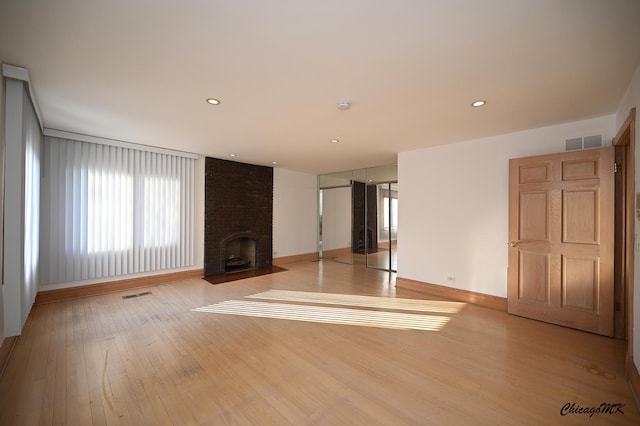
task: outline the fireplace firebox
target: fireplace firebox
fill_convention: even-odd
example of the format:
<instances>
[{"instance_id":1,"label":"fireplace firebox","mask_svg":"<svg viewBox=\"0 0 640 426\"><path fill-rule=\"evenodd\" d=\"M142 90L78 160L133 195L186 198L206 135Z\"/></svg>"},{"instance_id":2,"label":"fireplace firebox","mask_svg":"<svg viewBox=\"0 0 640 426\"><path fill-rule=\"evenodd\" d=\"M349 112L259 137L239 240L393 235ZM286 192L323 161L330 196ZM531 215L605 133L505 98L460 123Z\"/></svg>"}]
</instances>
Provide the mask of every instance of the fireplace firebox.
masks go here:
<instances>
[{"instance_id":1,"label":"fireplace firebox","mask_svg":"<svg viewBox=\"0 0 640 426\"><path fill-rule=\"evenodd\" d=\"M255 269L256 249L256 244L255 240L249 237L239 237L230 239L225 242L225 272L231 272Z\"/></svg>"}]
</instances>

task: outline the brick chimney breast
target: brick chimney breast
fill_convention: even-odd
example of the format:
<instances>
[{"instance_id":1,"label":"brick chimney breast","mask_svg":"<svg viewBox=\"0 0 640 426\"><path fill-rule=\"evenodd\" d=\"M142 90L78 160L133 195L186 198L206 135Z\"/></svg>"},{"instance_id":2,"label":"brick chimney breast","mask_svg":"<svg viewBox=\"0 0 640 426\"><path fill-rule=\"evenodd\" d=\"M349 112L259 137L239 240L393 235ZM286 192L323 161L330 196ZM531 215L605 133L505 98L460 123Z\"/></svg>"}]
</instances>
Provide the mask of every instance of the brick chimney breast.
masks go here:
<instances>
[{"instance_id":1,"label":"brick chimney breast","mask_svg":"<svg viewBox=\"0 0 640 426\"><path fill-rule=\"evenodd\" d=\"M255 257L250 255L251 261L249 267L257 269L272 266L272 226L273 204L273 168L207 157L205 161L205 209L204 262L205 276L225 274L229 264L233 262L234 268L242 263L239 259L230 259L225 247L230 242L238 238L253 241L249 246L243 242L242 246L255 247Z\"/></svg>"}]
</instances>

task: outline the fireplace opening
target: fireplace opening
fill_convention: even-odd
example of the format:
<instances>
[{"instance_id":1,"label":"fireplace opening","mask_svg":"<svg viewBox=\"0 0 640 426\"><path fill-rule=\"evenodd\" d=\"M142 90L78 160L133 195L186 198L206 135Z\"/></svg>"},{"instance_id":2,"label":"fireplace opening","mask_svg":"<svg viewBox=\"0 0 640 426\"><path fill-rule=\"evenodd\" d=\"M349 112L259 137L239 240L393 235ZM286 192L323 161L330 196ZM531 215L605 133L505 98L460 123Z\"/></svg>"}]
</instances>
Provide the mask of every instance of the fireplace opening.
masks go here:
<instances>
[{"instance_id":1,"label":"fireplace opening","mask_svg":"<svg viewBox=\"0 0 640 426\"><path fill-rule=\"evenodd\" d=\"M227 242L225 246L225 272L234 272L255 269L256 259L256 244L255 240L247 237L239 237Z\"/></svg>"},{"instance_id":2,"label":"fireplace opening","mask_svg":"<svg viewBox=\"0 0 640 426\"><path fill-rule=\"evenodd\" d=\"M357 234L357 239L354 243L352 252L357 253L363 253L366 251L373 253L377 252L377 243L374 239L374 232L370 227L366 229L361 229ZM366 240L365 237L365 230L366 232Z\"/></svg>"}]
</instances>

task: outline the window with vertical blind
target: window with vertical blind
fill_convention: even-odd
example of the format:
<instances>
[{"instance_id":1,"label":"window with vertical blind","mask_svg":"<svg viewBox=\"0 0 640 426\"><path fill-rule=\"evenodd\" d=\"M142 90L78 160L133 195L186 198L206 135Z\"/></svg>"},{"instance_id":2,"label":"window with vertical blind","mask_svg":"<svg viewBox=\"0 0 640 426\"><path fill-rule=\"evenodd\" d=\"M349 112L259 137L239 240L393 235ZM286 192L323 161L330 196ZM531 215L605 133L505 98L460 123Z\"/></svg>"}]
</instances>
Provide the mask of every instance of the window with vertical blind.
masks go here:
<instances>
[{"instance_id":1,"label":"window with vertical blind","mask_svg":"<svg viewBox=\"0 0 640 426\"><path fill-rule=\"evenodd\" d=\"M47 136L44 144L42 225L41 234L41 284L51 284L170 269L193 265L194 157L141 150L127 147L72 140Z\"/></svg>"},{"instance_id":2,"label":"window with vertical blind","mask_svg":"<svg viewBox=\"0 0 640 426\"><path fill-rule=\"evenodd\" d=\"M39 282L38 267L40 253L38 244L40 219L40 164L41 146L43 137L38 119L34 108L26 89L23 93L23 125L24 159L24 247L23 251L24 261L23 277L24 281L24 293L27 301L31 303L37 292ZM25 310L23 320L25 322L29 310Z\"/></svg>"},{"instance_id":3,"label":"window with vertical blind","mask_svg":"<svg viewBox=\"0 0 640 426\"><path fill-rule=\"evenodd\" d=\"M40 151L42 136L37 118L27 97L25 95L25 105L28 101L28 106L25 110L24 117L25 121L24 132L25 147L24 158L25 162L24 167L24 239L24 280L31 286L37 288L37 276L39 251L38 238L39 234L40 168Z\"/></svg>"},{"instance_id":4,"label":"window with vertical blind","mask_svg":"<svg viewBox=\"0 0 640 426\"><path fill-rule=\"evenodd\" d=\"M395 231L397 229L398 219L397 221L398 213L398 198L394 197L390 198L386 196L383 199L383 227L385 231L391 229Z\"/></svg>"}]
</instances>

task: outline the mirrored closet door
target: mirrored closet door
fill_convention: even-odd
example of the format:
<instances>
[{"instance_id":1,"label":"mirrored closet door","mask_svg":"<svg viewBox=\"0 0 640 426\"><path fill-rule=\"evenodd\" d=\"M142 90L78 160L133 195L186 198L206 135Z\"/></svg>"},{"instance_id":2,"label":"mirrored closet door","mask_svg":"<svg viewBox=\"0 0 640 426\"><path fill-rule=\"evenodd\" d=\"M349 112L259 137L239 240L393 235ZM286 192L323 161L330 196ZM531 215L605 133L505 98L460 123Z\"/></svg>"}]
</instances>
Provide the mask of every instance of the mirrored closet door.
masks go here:
<instances>
[{"instance_id":1,"label":"mirrored closet door","mask_svg":"<svg viewBox=\"0 0 640 426\"><path fill-rule=\"evenodd\" d=\"M397 272L397 254L398 190L396 165L385 166L319 175L319 252L322 259Z\"/></svg>"}]
</instances>

